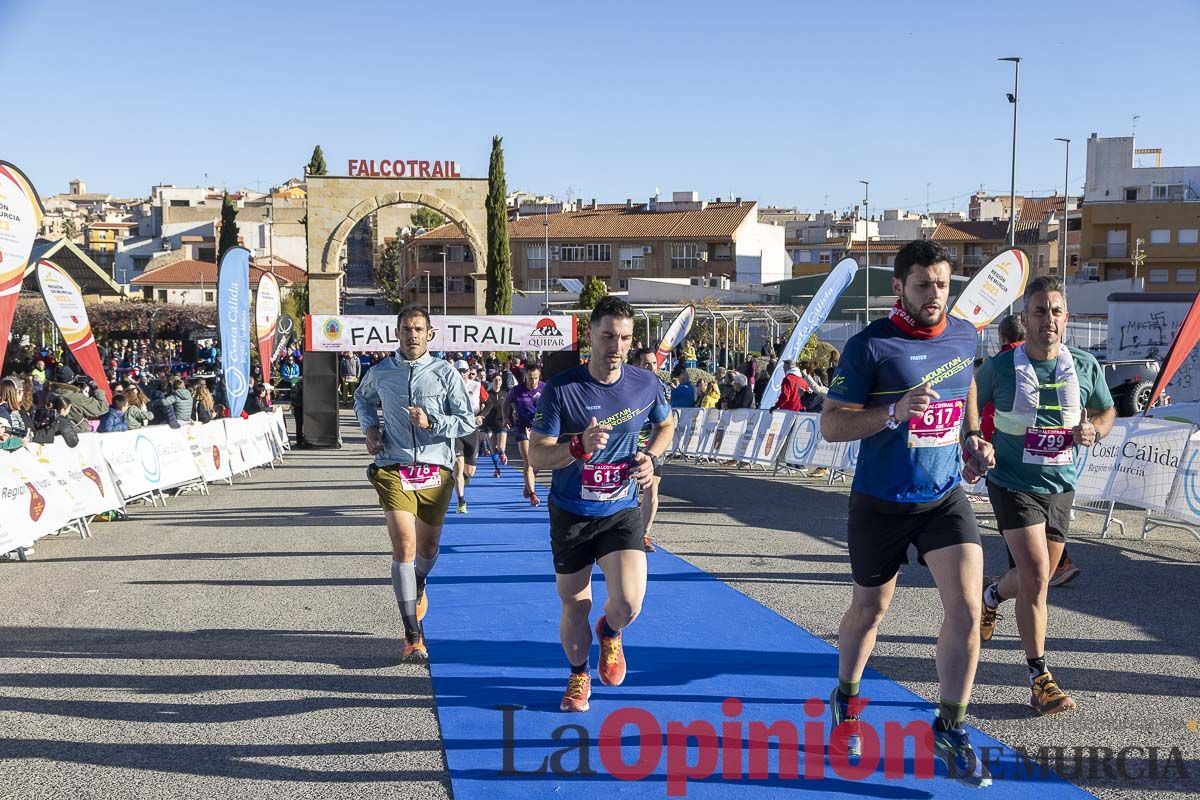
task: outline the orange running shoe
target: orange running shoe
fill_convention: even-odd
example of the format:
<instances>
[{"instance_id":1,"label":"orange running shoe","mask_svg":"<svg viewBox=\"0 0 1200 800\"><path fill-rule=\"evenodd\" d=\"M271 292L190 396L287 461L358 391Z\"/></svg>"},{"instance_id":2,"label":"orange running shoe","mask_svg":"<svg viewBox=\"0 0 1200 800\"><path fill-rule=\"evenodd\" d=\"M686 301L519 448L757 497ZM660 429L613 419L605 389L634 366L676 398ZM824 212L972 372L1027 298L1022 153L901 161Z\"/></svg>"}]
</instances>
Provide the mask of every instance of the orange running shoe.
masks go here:
<instances>
[{"instance_id":1,"label":"orange running shoe","mask_svg":"<svg viewBox=\"0 0 1200 800\"><path fill-rule=\"evenodd\" d=\"M425 617L427 613L429 604L427 590L423 587L419 593L416 608L416 613L418 622L422 621Z\"/></svg>"},{"instance_id":2,"label":"orange running shoe","mask_svg":"<svg viewBox=\"0 0 1200 800\"><path fill-rule=\"evenodd\" d=\"M602 684L609 686L618 686L622 684L626 676L627 666L623 652L621 635L619 631L615 637L607 637L602 633L607 618L602 615L596 626L596 631L600 644L600 657L598 669Z\"/></svg>"},{"instance_id":3,"label":"orange running shoe","mask_svg":"<svg viewBox=\"0 0 1200 800\"><path fill-rule=\"evenodd\" d=\"M560 704L560 710L564 712L586 712L590 709L589 701L591 694L591 679L589 673L572 673L569 678L566 690Z\"/></svg>"},{"instance_id":4,"label":"orange running shoe","mask_svg":"<svg viewBox=\"0 0 1200 800\"><path fill-rule=\"evenodd\" d=\"M406 641L402 657L402 661L406 663L424 663L428 661L428 652L422 635L416 642L410 642Z\"/></svg>"},{"instance_id":5,"label":"orange running shoe","mask_svg":"<svg viewBox=\"0 0 1200 800\"><path fill-rule=\"evenodd\" d=\"M1031 684L1031 696L1030 705L1040 715L1047 715L1074 709L1077 705L1066 693L1061 690L1049 672L1045 672L1035 678Z\"/></svg>"}]
</instances>

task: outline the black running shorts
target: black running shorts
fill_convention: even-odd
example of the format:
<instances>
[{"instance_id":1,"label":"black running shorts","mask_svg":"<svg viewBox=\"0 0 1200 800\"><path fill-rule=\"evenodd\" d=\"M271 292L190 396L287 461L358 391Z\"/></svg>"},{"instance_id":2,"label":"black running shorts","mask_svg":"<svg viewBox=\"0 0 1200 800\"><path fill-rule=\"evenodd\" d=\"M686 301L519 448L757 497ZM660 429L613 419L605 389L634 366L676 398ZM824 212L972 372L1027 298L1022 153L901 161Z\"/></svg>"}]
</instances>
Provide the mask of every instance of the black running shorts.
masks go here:
<instances>
[{"instance_id":1,"label":"black running shorts","mask_svg":"<svg viewBox=\"0 0 1200 800\"><path fill-rule=\"evenodd\" d=\"M633 550L644 552L643 532L641 513L638 507L623 509L610 516L600 517L580 516L558 508L551 501L549 505L551 546L556 574L571 574L590 567L605 555L622 550Z\"/></svg>"},{"instance_id":2,"label":"black running shorts","mask_svg":"<svg viewBox=\"0 0 1200 800\"><path fill-rule=\"evenodd\" d=\"M907 551L910 545L916 545L919 563L925 565L924 556L929 552L949 546L964 544L982 545L974 512L964 490L958 486L941 499L927 503L899 503L886 501L858 492L851 492L848 517L848 547L854 581L861 586L874 587L886 584L896 576L901 564L908 563Z\"/></svg>"},{"instance_id":3,"label":"black running shorts","mask_svg":"<svg viewBox=\"0 0 1200 800\"><path fill-rule=\"evenodd\" d=\"M1047 540L1065 543L1070 523L1070 515L1075 491L1056 493L1036 493L1010 489L997 485L989 480L987 486L989 497L1001 532L1045 523Z\"/></svg>"},{"instance_id":4,"label":"black running shorts","mask_svg":"<svg viewBox=\"0 0 1200 800\"><path fill-rule=\"evenodd\" d=\"M475 431L465 436L460 437L455 440L455 445L456 455L463 457L465 465L476 466L479 447L479 431Z\"/></svg>"}]
</instances>

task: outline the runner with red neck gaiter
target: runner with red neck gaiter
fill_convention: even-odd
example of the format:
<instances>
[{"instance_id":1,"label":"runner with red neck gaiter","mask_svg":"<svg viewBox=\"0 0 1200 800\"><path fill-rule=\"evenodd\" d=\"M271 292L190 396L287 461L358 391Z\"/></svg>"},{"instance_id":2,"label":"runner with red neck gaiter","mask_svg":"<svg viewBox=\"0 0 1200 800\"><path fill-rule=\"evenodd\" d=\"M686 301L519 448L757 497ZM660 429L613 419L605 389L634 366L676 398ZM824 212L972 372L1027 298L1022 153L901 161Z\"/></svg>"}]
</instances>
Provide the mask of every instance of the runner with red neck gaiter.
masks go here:
<instances>
[{"instance_id":1,"label":"runner with red neck gaiter","mask_svg":"<svg viewBox=\"0 0 1200 800\"><path fill-rule=\"evenodd\" d=\"M960 484L960 473L974 481L991 465L991 447L978 433L978 419L966 415L978 336L972 323L947 315L951 267L949 254L938 244L925 240L910 242L896 254L892 286L899 300L886 319L875 320L846 343L820 419L823 436L830 441L861 441L849 504L848 549L854 582L851 606L839 624L839 682L829 701L835 733L829 747L855 754L862 752L857 724L868 701L860 695L860 683L875 642L877 629L890 604L909 546L916 545L920 562L930 569L945 609L937 649L940 702L933 728L935 751L952 777L975 788L991 784L987 766L976 756L963 723L976 671L981 604L983 553L974 513ZM966 470L959 450L961 441L968 455Z\"/></svg>"}]
</instances>

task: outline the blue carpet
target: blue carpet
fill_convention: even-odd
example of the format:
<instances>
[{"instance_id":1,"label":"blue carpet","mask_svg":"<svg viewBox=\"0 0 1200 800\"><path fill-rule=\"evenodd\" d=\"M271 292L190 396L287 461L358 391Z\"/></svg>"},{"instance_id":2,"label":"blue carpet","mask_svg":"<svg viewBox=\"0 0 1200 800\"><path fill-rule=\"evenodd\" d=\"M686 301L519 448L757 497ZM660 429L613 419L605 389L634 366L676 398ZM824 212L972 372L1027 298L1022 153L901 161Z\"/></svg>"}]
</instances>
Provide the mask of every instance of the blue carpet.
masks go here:
<instances>
[{"instance_id":1,"label":"blue carpet","mask_svg":"<svg viewBox=\"0 0 1200 800\"><path fill-rule=\"evenodd\" d=\"M429 585L430 609L426 622L434 689L455 800L480 798L629 797L757 798L850 795L887 798L980 797L976 791L947 779L939 762L935 778L914 777L913 738L903 739L902 777L885 776L882 761L863 778L832 766L826 752L828 718L824 704L836 680L836 651L831 645L662 549L649 556L650 581L643 613L624 635L629 674L623 687L603 687L595 673L597 646L592 649L594 694L587 714L565 714L557 710L568 672L558 640L559 607L555 591L545 506L533 510L521 496L520 472L510 467L493 480L490 460L484 459L469 489L469 514L449 514L439 562ZM990 747L996 781L984 796L991 798L1079 798L1092 796L1026 762L994 740L973 731L975 749ZM878 673L868 672L861 694L872 699L864 720L890 742L885 724L932 720L932 705ZM778 748L770 747L767 778L743 778L753 763L746 747L733 746L758 724L779 721L800 732L799 778L781 777ZM703 756L694 737L689 746L667 746L670 721L684 725L705 720L717 734L713 774L680 782L683 760L699 773ZM619 709L646 726L643 747L633 724L609 734L611 745L601 754L601 730L608 716ZM645 779L619 780L618 752L632 771L644 757ZM595 572L593 624L601 612L605 596L602 573ZM722 704L728 697L741 700L741 713ZM820 728L808 737L806 724ZM668 783L668 767L677 780Z\"/></svg>"}]
</instances>

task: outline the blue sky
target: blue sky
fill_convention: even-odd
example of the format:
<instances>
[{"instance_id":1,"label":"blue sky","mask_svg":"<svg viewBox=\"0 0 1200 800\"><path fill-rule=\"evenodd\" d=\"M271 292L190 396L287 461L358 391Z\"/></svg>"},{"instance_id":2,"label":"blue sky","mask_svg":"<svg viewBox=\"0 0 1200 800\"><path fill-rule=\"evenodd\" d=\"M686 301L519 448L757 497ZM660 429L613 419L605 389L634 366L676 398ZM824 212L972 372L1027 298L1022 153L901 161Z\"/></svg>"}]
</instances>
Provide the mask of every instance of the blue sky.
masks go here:
<instances>
[{"instance_id":1,"label":"blue sky","mask_svg":"<svg viewBox=\"0 0 1200 800\"><path fill-rule=\"evenodd\" d=\"M1164 147L1166 164L1200 164L1200 103L1194 43L1200 30L1200 3L1169 0L1139 7L1113 2L908 3L710 2L338 2L60 2L0 0L0 71L5 85L0 157L24 168L44 196L65 190L68 179L81 175L92 191L144 196L155 182L267 187L299 174L315 143L323 145L332 173L345 174L348 158L455 159L466 176L486 176L491 135L503 134L509 188L615 201L684 189L811 209L845 207L861 199L860 179L871 180L871 206L924 208L928 189L933 208L965 208L966 195L980 187L1006 193L1009 183L1012 67L996 57L1022 55L1017 191L1051 191L1063 182L1063 149L1056 136L1072 137L1072 191L1082 188L1086 137L1129 135L1136 113L1138 145Z\"/></svg>"}]
</instances>

